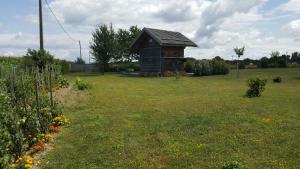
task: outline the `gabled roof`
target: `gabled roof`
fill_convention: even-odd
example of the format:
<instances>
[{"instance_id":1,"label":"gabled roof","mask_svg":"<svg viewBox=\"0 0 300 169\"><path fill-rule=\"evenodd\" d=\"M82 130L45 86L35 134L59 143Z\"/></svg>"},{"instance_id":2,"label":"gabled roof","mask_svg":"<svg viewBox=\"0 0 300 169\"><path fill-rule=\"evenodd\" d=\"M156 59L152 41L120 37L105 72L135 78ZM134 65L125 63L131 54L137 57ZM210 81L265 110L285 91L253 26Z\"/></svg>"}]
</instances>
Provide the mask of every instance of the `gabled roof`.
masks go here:
<instances>
[{"instance_id":1,"label":"gabled roof","mask_svg":"<svg viewBox=\"0 0 300 169\"><path fill-rule=\"evenodd\" d=\"M169 31L156 29L148 28L144 28L142 31L132 44L131 47L132 48L136 48L136 44L140 41L141 38L145 33L152 37L155 40L162 46L182 46L187 47L185 46L197 47L197 44L196 44L186 37L180 33L178 32Z\"/></svg>"}]
</instances>

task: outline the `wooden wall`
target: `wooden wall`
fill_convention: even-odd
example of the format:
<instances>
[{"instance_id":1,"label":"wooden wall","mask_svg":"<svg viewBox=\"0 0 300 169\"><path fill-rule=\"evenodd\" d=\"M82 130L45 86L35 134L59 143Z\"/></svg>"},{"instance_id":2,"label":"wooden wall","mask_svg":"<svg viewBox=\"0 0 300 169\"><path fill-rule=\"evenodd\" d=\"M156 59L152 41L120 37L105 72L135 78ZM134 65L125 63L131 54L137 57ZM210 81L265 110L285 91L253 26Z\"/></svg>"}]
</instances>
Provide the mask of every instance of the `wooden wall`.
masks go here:
<instances>
[{"instance_id":1,"label":"wooden wall","mask_svg":"<svg viewBox=\"0 0 300 169\"><path fill-rule=\"evenodd\" d=\"M176 57L183 58L184 56L184 47L163 47L162 50L162 57Z\"/></svg>"},{"instance_id":2,"label":"wooden wall","mask_svg":"<svg viewBox=\"0 0 300 169\"><path fill-rule=\"evenodd\" d=\"M161 71L161 47L155 40L148 36L146 37L145 37L139 48L140 60L141 72L156 73L160 73Z\"/></svg>"}]
</instances>

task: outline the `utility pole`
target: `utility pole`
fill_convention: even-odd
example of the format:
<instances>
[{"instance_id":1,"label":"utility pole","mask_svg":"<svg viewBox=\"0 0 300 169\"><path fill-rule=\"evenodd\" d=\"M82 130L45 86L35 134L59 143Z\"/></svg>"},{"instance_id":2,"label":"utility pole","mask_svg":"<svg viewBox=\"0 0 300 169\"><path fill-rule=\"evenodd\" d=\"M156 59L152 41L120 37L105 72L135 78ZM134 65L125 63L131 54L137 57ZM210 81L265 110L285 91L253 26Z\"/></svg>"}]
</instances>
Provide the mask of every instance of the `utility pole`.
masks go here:
<instances>
[{"instance_id":1,"label":"utility pole","mask_svg":"<svg viewBox=\"0 0 300 169\"><path fill-rule=\"evenodd\" d=\"M79 43L80 53L80 57L82 60L82 54L81 41L79 39Z\"/></svg>"},{"instance_id":2,"label":"utility pole","mask_svg":"<svg viewBox=\"0 0 300 169\"><path fill-rule=\"evenodd\" d=\"M44 44L43 29L43 17L42 4L42 0L39 0L39 23L40 39L40 50L43 51L44 49Z\"/></svg>"}]
</instances>

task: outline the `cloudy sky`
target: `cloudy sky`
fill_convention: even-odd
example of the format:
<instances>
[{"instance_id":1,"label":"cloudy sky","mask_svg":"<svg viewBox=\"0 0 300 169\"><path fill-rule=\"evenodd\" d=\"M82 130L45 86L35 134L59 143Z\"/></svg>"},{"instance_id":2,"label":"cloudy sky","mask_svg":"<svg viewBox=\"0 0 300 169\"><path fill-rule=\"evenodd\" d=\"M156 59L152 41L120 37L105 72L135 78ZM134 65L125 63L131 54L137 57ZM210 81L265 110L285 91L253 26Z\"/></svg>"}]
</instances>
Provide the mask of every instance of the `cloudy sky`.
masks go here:
<instances>
[{"instance_id":1,"label":"cloudy sky","mask_svg":"<svg viewBox=\"0 0 300 169\"><path fill-rule=\"evenodd\" d=\"M296 51L300 51L300 0L150 0L48 0L51 7L72 37L76 40L82 40L84 58L88 60L89 43L91 39L91 33L95 29L96 25L113 23L115 28L127 28L132 25L136 25L141 28L146 27L156 28L177 31L181 32L196 42L200 48L190 48L186 50L186 56L198 58L209 58L218 55L230 60L234 54L232 48L238 46L246 45L246 52L244 57L253 58L259 58L263 56L268 56L270 52L276 50L282 53ZM38 0L0 0L0 55L16 55L20 56L26 53L27 48L39 48L38 23ZM56 55L56 57L71 60L75 60L79 53L78 44L68 38L60 28L44 2L44 16L45 48Z\"/></svg>"}]
</instances>

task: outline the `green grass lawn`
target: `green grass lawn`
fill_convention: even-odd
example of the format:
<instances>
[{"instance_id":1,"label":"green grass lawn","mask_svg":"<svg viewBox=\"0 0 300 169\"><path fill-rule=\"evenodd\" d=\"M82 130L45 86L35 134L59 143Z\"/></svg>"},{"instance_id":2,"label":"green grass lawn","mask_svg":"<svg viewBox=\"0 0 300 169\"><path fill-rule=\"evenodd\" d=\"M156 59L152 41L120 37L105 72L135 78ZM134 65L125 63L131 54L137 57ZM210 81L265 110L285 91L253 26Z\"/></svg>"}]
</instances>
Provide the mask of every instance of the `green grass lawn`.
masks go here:
<instances>
[{"instance_id":1,"label":"green grass lawn","mask_svg":"<svg viewBox=\"0 0 300 169\"><path fill-rule=\"evenodd\" d=\"M189 168L202 169L213 168L220 169L225 162L236 160L246 165L251 169L259 169L263 168L278 169L288 168L293 169L300 168L300 69L273 69L257 70L242 70L239 80L235 79L235 71L226 76L194 77L181 77L178 81L174 78L157 78L127 77L116 74L98 75L78 75L92 86L89 90L81 94L70 92L66 97L66 101L64 105L64 112L71 119L72 124L61 132L47 158L43 160L43 168L60 169L126 168L130 169L141 168ZM266 89L261 98L247 98L243 96L247 89L246 82L248 78L257 76L268 79ZM274 76L283 76L283 83L277 85L271 81ZM74 80L77 75L69 75L70 80Z\"/></svg>"}]
</instances>

